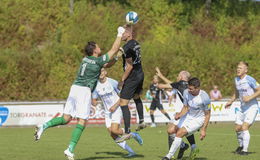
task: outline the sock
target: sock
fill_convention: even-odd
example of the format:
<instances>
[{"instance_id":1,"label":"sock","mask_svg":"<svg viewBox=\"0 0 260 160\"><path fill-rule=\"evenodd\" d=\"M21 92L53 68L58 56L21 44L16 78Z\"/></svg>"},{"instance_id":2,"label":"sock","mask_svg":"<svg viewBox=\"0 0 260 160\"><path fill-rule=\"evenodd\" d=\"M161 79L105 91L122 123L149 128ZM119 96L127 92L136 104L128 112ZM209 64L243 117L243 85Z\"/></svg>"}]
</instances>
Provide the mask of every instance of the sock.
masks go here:
<instances>
[{"instance_id":1,"label":"sock","mask_svg":"<svg viewBox=\"0 0 260 160\"><path fill-rule=\"evenodd\" d=\"M187 137L186 137L191 146L194 145L195 145L195 139L193 134L191 135Z\"/></svg>"},{"instance_id":2,"label":"sock","mask_svg":"<svg viewBox=\"0 0 260 160\"><path fill-rule=\"evenodd\" d=\"M196 144L192 144L191 146L191 150L192 149L196 148Z\"/></svg>"},{"instance_id":3,"label":"sock","mask_svg":"<svg viewBox=\"0 0 260 160\"><path fill-rule=\"evenodd\" d=\"M169 117L168 113L164 113L165 116L170 120L171 120L170 115Z\"/></svg>"},{"instance_id":4,"label":"sock","mask_svg":"<svg viewBox=\"0 0 260 160\"><path fill-rule=\"evenodd\" d=\"M45 129L52 127L59 125L67 124L67 123L64 118L65 117L57 117L55 118L54 118L47 122L43 124L43 130L47 130Z\"/></svg>"},{"instance_id":5,"label":"sock","mask_svg":"<svg viewBox=\"0 0 260 160\"><path fill-rule=\"evenodd\" d=\"M243 131L236 132L237 134L237 139L240 147L244 146L243 145Z\"/></svg>"},{"instance_id":6,"label":"sock","mask_svg":"<svg viewBox=\"0 0 260 160\"><path fill-rule=\"evenodd\" d=\"M154 122L154 115L152 114L150 114L151 120L153 124Z\"/></svg>"},{"instance_id":7,"label":"sock","mask_svg":"<svg viewBox=\"0 0 260 160\"><path fill-rule=\"evenodd\" d=\"M139 119L139 124L143 122L144 121L143 108L143 104L140 98L138 99L134 99L135 105L136 103L136 108L138 113Z\"/></svg>"},{"instance_id":8,"label":"sock","mask_svg":"<svg viewBox=\"0 0 260 160\"><path fill-rule=\"evenodd\" d=\"M176 134L172 134L168 135L168 141L169 149L170 149L173 142L175 138Z\"/></svg>"},{"instance_id":9,"label":"sock","mask_svg":"<svg viewBox=\"0 0 260 160\"><path fill-rule=\"evenodd\" d=\"M180 148L184 148L185 146L185 142L184 144L183 140L180 146Z\"/></svg>"},{"instance_id":10,"label":"sock","mask_svg":"<svg viewBox=\"0 0 260 160\"><path fill-rule=\"evenodd\" d=\"M248 130L242 131L243 133L243 150L241 151L247 152L248 150L248 148L250 140L250 134Z\"/></svg>"},{"instance_id":11,"label":"sock","mask_svg":"<svg viewBox=\"0 0 260 160\"><path fill-rule=\"evenodd\" d=\"M168 154L167 155L168 158L171 159L172 155L173 157L175 153L180 146L182 142L182 138L176 137L175 138L175 139L172 144L172 146L171 146Z\"/></svg>"},{"instance_id":12,"label":"sock","mask_svg":"<svg viewBox=\"0 0 260 160\"><path fill-rule=\"evenodd\" d=\"M122 141L124 142L117 143L121 148L129 152L130 154L130 152L133 153L134 153L134 152L130 146L127 146L129 145L125 142L127 141ZM119 138L118 136L117 140Z\"/></svg>"},{"instance_id":13,"label":"sock","mask_svg":"<svg viewBox=\"0 0 260 160\"><path fill-rule=\"evenodd\" d=\"M127 134L131 132L130 128L130 124L131 116L128 106L128 105L124 106L121 106L121 108L123 115L124 122L125 128L125 133L127 133Z\"/></svg>"},{"instance_id":14,"label":"sock","mask_svg":"<svg viewBox=\"0 0 260 160\"><path fill-rule=\"evenodd\" d=\"M85 129L85 126L78 124L77 124L75 129L73 131L70 143L69 144L69 151L73 153L78 142L84 129Z\"/></svg>"}]
</instances>

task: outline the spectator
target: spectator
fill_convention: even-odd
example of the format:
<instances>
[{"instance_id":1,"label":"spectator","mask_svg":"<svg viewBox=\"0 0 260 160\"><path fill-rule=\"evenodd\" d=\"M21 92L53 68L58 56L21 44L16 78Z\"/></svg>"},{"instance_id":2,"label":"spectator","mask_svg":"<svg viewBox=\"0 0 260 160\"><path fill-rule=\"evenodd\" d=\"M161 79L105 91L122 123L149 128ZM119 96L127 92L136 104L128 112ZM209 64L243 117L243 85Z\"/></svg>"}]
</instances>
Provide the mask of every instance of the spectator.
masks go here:
<instances>
[{"instance_id":1,"label":"spectator","mask_svg":"<svg viewBox=\"0 0 260 160\"><path fill-rule=\"evenodd\" d=\"M214 89L210 91L210 96L211 100L216 101L223 99L222 98L221 92L218 90L218 86L216 85L214 85L213 88Z\"/></svg>"}]
</instances>

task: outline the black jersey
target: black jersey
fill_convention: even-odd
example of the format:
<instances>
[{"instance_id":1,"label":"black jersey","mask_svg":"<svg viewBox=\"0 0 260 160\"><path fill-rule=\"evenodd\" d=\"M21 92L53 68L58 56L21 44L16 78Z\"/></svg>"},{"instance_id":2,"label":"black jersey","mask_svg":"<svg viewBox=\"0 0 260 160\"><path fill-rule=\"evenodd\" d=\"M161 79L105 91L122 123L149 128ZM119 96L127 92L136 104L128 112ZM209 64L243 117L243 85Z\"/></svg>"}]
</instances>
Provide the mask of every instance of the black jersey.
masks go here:
<instances>
[{"instance_id":1,"label":"black jersey","mask_svg":"<svg viewBox=\"0 0 260 160\"><path fill-rule=\"evenodd\" d=\"M150 91L152 95L155 95L155 98L152 98L156 100L161 100L163 90L162 92L162 89L159 89L157 85L158 84L151 84L150 87Z\"/></svg>"},{"instance_id":2,"label":"black jersey","mask_svg":"<svg viewBox=\"0 0 260 160\"><path fill-rule=\"evenodd\" d=\"M171 84L172 88L177 89L178 92L177 92L182 102L183 102L183 94L184 90L188 88L188 82L186 81L180 80L182 81L176 82L175 82Z\"/></svg>"},{"instance_id":3,"label":"black jersey","mask_svg":"<svg viewBox=\"0 0 260 160\"><path fill-rule=\"evenodd\" d=\"M132 39L133 40L129 40L123 47L124 53L122 57L123 57L123 68L125 72L126 62L126 60L124 59L131 58L132 58L133 64L133 70L137 71L142 72L141 57L141 50L140 45L137 41Z\"/></svg>"}]
</instances>

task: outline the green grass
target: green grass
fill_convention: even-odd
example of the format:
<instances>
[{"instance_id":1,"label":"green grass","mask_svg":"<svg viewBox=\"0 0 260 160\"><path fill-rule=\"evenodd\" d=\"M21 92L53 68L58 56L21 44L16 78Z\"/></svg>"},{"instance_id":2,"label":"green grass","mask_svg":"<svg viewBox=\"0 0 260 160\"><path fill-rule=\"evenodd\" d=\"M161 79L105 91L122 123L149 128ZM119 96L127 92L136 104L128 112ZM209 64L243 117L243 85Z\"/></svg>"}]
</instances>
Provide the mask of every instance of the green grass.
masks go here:
<instances>
[{"instance_id":1,"label":"green grass","mask_svg":"<svg viewBox=\"0 0 260 160\"><path fill-rule=\"evenodd\" d=\"M73 127L64 127L60 128L52 128L46 131L41 140L36 144L33 140L33 136L34 128L0 128L0 160L65 160L63 152L66 148L70 139ZM200 152L196 159L201 160L259 160L260 154L259 148L260 140L260 123L258 122L253 125L250 130L251 138L249 150L253 154L243 157L233 154L232 151L237 147L237 143L233 124L222 123L220 124L213 124L209 125L206 139L202 141L198 140L198 133L195 135L197 143L200 149ZM122 160L126 152L120 149L112 140L104 127L95 127L91 126L91 127L86 128L77 147L75 152L77 160L98 160L102 159L107 160ZM148 128L140 132L144 140L144 145L140 146L133 140L128 141L129 145L135 150L138 155L137 157L131 159L140 160L159 160L167 153L168 149L167 141L166 126L163 125L156 128ZM189 151L183 156L188 157Z\"/></svg>"}]
</instances>

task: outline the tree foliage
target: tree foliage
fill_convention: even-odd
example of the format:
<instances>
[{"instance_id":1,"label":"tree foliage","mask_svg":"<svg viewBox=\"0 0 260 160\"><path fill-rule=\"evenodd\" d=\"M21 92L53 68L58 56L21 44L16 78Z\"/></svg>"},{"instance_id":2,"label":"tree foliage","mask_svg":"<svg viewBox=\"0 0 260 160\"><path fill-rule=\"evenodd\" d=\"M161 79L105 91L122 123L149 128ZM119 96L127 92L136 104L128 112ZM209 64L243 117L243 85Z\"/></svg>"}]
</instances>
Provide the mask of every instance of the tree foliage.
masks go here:
<instances>
[{"instance_id":1,"label":"tree foliage","mask_svg":"<svg viewBox=\"0 0 260 160\"><path fill-rule=\"evenodd\" d=\"M249 74L260 81L260 3L251 1L227 0L211 1L210 14L205 14L205 0L190 1L184 0L100 0L74 0L73 14L70 13L69 0L1 0L0 5L0 101L21 100L56 100L65 99L76 74L79 64L83 56L82 50L87 41L96 41L101 47L104 52L109 50L116 36L116 28L124 23L125 14L132 9L139 14L140 21L135 25L136 39L142 44L142 58L145 75L144 89L147 89L155 72L154 68L158 65L166 76L175 81L178 71L187 70L202 80L202 87L207 91L215 84L219 85L224 95L229 96L233 91L232 85L235 74L236 62L243 60L249 62L250 66ZM119 80L122 74L122 62L120 61L109 70L109 76Z\"/></svg>"}]
</instances>

